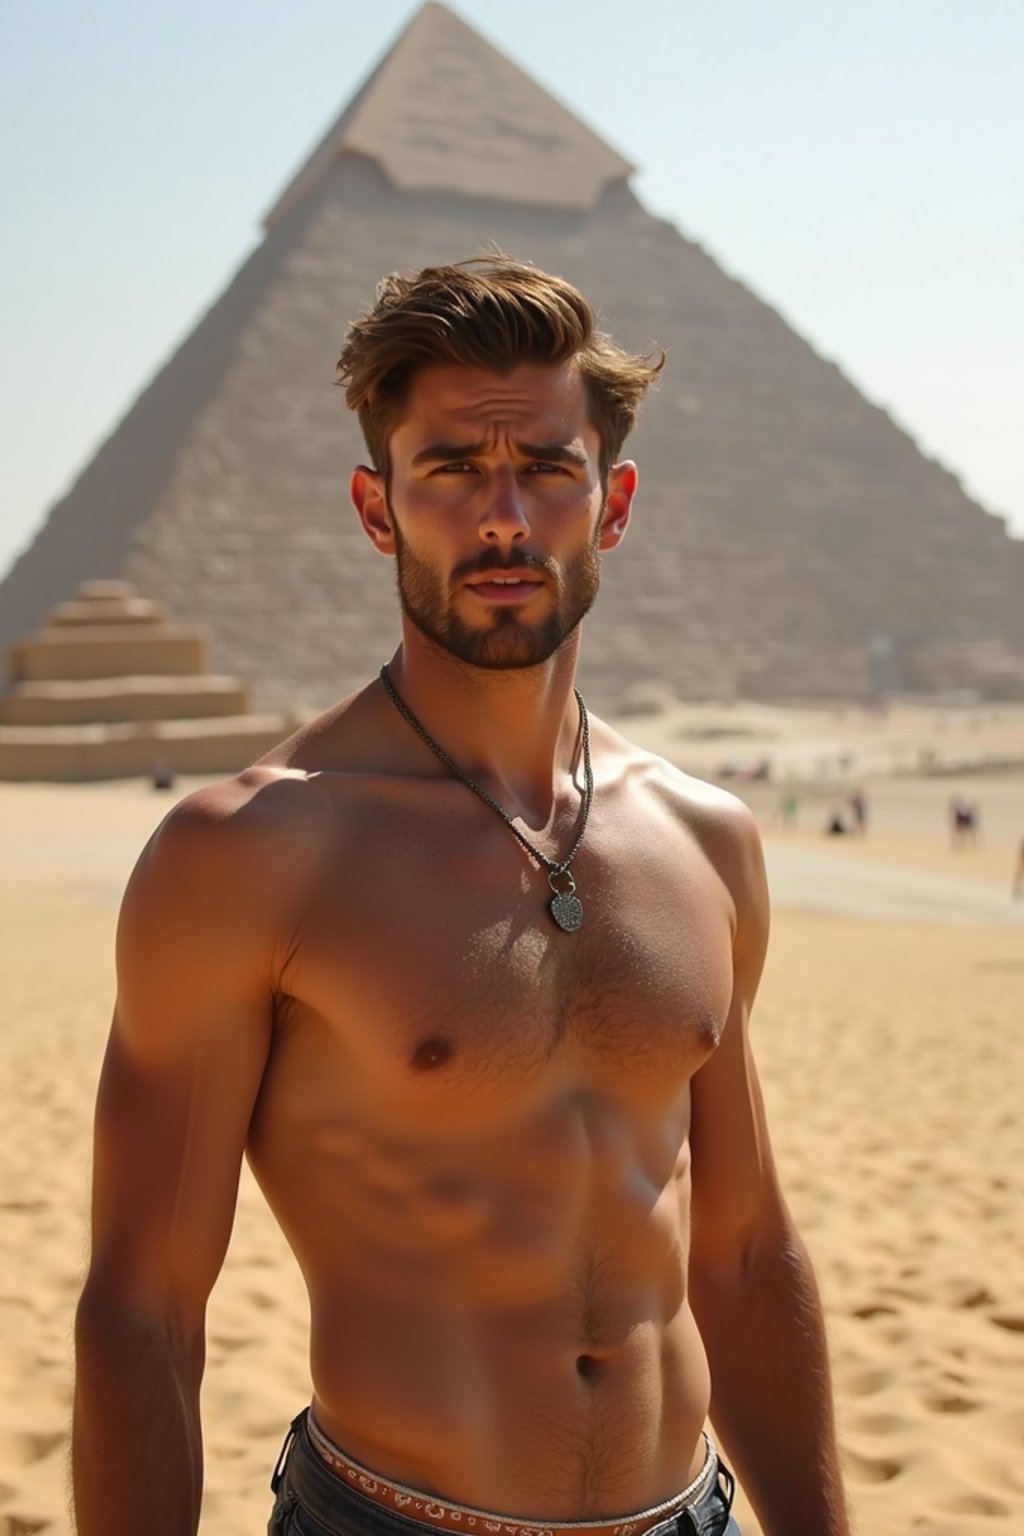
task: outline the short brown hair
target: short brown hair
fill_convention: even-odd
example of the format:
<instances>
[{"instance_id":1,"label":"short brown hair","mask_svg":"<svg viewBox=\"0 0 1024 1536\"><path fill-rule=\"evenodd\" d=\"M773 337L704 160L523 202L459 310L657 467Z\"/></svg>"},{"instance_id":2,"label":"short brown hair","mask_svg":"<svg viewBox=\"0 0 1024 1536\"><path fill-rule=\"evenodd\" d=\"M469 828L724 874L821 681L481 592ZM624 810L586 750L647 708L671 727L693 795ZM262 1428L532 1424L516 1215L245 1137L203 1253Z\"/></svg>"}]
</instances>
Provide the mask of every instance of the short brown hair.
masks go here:
<instances>
[{"instance_id":1,"label":"short brown hair","mask_svg":"<svg viewBox=\"0 0 1024 1536\"><path fill-rule=\"evenodd\" d=\"M597 316L586 298L567 280L499 254L426 269L410 277L391 272L378 284L374 308L351 324L337 367L337 382L345 388L347 405L357 413L366 444L376 469L391 481L390 436L402 418L411 382L417 370L429 365L454 364L506 374L525 361L557 365L573 361L586 385L592 422L601 439L601 474L604 479L632 428L649 385L664 364L664 352L655 359L627 353L597 327Z\"/></svg>"}]
</instances>

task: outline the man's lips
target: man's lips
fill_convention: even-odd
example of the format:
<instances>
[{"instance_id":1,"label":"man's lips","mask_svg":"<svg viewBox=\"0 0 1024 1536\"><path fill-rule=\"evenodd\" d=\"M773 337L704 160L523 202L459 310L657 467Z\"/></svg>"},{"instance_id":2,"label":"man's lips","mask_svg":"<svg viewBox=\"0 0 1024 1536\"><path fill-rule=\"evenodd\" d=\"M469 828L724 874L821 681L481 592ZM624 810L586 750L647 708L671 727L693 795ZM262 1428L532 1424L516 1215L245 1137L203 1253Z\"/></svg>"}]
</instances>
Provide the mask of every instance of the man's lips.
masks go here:
<instances>
[{"instance_id":1,"label":"man's lips","mask_svg":"<svg viewBox=\"0 0 1024 1536\"><path fill-rule=\"evenodd\" d=\"M543 583L543 578L534 571L517 569L488 571L468 580L467 584L478 597L488 601L523 601L532 595Z\"/></svg>"}]
</instances>

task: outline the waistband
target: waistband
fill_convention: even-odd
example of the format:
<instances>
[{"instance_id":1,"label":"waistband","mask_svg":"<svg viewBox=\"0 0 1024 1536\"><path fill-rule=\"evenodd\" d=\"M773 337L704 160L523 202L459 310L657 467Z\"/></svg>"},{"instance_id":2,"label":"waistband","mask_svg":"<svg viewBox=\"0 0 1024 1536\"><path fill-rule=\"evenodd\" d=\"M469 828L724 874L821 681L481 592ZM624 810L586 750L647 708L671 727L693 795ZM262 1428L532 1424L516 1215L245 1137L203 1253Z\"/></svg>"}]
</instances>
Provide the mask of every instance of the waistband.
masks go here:
<instances>
[{"instance_id":1,"label":"waistband","mask_svg":"<svg viewBox=\"0 0 1024 1536\"><path fill-rule=\"evenodd\" d=\"M588 1536L642 1536L680 1511L698 1506L715 1485L720 1464L711 1436L704 1434L706 1456L698 1475L676 1495L658 1505L613 1520L545 1521L511 1517L442 1499L376 1474L350 1457L325 1435L308 1411L303 1425L310 1445L324 1465L354 1491L391 1512L446 1531L477 1536L555 1536L562 1532Z\"/></svg>"}]
</instances>

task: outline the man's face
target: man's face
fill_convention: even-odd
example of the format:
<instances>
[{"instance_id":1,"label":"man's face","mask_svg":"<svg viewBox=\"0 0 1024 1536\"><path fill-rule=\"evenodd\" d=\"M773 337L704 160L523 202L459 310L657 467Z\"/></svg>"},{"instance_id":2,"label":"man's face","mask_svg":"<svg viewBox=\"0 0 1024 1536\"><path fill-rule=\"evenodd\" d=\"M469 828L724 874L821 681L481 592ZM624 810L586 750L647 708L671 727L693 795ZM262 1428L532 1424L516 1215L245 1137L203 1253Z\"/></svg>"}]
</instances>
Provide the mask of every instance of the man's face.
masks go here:
<instances>
[{"instance_id":1,"label":"man's face","mask_svg":"<svg viewBox=\"0 0 1024 1536\"><path fill-rule=\"evenodd\" d=\"M445 578L440 568L413 551L395 520L398 591L403 611L422 633L456 659L481 668L510 669L531 667L546 662L591 608L599 587L599 558L593 539L560 569L553 559L520 553L510 563L495 546L461 563ZM480 615L464 616L453 594L461 581L472 586L472 601L487 607L487 623L480 624ZM532 606L543 611L536 617L526 617L529 600L544 595L547 601Z\"/></svg>"},{"instance_id":2,"label":"man's face","mask_svg":"<svg viewBox=\"0 0 1024 1536\"><path fill-rule=\"evenodd\" d=\"M405 416L390 438L392 474L389 497L376 476L376 508L388 531L387 542L372 531L356 490L357 472L352 490L366 527L380 547L396 555L400 600L408 619L436 645L465 663L487 669L527 668L548 660L592 606L599 586L599 550L618 542L628 517L632 466L618 466L611 473L608 496L602 490L599 471L600 440L589 419L585 388L573 368L526 364L507 375L447 365L423 369L412 382ZM609 506L614 498L621 529L609 533ZM629 487L623 512L623 471Z\"/></svg>"}]
</instances>

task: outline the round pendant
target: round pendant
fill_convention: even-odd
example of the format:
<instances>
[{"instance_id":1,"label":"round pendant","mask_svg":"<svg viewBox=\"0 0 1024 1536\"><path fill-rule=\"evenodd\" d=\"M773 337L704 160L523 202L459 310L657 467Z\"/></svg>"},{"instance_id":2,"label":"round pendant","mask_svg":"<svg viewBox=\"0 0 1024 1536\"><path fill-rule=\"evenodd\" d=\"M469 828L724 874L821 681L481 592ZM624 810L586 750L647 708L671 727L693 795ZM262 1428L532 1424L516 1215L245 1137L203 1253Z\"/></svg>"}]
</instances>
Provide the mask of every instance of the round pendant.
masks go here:
<instances>
[{"instance_id":1,"label":"round pendant","mask_svg":"<svg viewBox=\"0 0 1024 1536\"><path fill-rule=\"evenodd\" d=\"M582 901L570 892L556 892L549 904L549 909L556 924L564 931L569 933L574 932L581 927L583 915Z\"/></svg>"}]
</instances>

